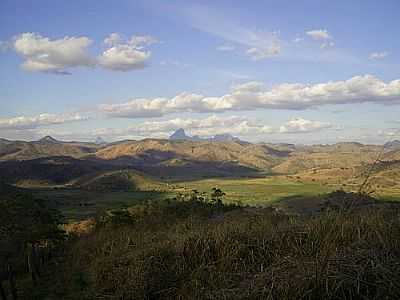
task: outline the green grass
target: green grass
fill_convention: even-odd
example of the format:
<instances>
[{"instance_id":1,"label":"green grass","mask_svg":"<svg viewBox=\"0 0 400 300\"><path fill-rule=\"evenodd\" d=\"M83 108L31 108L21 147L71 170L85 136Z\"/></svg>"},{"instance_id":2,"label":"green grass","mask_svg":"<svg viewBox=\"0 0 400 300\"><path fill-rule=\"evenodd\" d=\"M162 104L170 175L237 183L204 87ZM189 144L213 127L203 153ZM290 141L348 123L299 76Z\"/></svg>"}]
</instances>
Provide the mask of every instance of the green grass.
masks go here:
<instances>
[{"instance_id":1,"label":"green grass","mask_svg":"<svg viewBox=\"0 0 400 300\"><path fill-rule=\"evenodd\" d=\"M267 206L278 202L283 199L287 199L294 196L303 197L317 196L343 187L339 185L326 185L316 182L297 181L292 179L288 179L282 176L272 176L262 178L234 179L220 178L208 179L193 181L175 182L169 186L170 192L150 191L104 191L106 192L64 188L32 189L33 193L38 197L48 200L53 206L61 211L68 221L73 221L86 219L94 216L100 211L123 208L142 203L145 201L160 201L165 199L174 197L178 192L189 192L194 189L203 192L210 193L212 188L217 187L223 190L226 194L223 200L227 203L240 203L244 205L257 206ZM386 189L377 192L374 196L385 201L400 201L400 190L392 189ZM346 186L347 191L355 187Z\"/></svg>"},{"instance_id":2,"label":"green grass","mask_svg":"<svg viewBox=\"0 0 400 300\"><path fill-rule=\"evenodd\" d=\"M324 185L316 183L306 183L289 180L279 177L265 177L267 178L245 179L210 179L195 181L177 183L175 186L184 188L188 190L196 189L201 192L209 192L213 187L217 187L221 189L226 193L225 200L227 202L240 202L245 205L255 205L259 206L268 205L280 199L295 195L308 196L316 195L332 191L338 188L338 186L330 185Z\"/></svg>"},{"instance_id":3,"label":"green grass","mask_svg":"<svg viewBox=\"0 0 400 300\"><path fill-rule=\"evenodd\" d=\"M35 196L48 201L51 205L59 210L65 217L67 221L73 221L86 219L94 216L99 212L106 210L124 208L128 207L148 201L158 201L163 200L174 195L173 193L146 191L104 192L96 192L77 189L42 189L38 190L32 190Z\"/></svg>"}]
</instances>

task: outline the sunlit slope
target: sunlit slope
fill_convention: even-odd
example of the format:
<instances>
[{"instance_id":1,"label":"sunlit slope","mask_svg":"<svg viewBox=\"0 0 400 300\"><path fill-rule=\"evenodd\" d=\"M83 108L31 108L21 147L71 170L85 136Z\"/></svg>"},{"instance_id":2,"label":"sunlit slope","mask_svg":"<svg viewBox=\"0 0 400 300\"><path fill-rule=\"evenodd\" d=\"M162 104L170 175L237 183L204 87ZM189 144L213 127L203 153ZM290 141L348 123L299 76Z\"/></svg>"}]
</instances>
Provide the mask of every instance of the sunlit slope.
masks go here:
<instances>
[{"instance_id":1,"label":"sunlit slope","mask_svg":"<svg viewBox=\"0 0 400 300\"><path fill-rule=\"evenodd\" d=\"M260 169L267 169L278 163L287 156L287 152L283 151L275 150L265 145L235 142L220 142L176 141L148 139L141 141L134 141L110 146L96 152L96 157L109 160L121 159L132 160L140 160L144 163L155 164L159 163L174 164L182 164L186 161L227 162L234 163L243 166Z\"/></svg>"}]
</instances>

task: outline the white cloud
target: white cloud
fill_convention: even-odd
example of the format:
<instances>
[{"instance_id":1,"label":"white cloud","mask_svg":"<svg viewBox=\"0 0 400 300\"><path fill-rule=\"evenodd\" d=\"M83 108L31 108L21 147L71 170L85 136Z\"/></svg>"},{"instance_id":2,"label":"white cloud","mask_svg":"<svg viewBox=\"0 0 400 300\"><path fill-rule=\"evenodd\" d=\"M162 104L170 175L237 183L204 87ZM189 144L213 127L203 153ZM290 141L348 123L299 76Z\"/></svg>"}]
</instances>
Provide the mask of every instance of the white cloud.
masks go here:
<instances>
[{"instance_id":1,"label":"white cloud","mask_svg":"<svg viewBox=\"0 0 400 300\"><path fill-rule=\"evenodd\" d=\"M222 46L218 46L216 49L219 51L231 51L235 50L235 47L231 45L220 45Z\"/></svg>"},{"instance_id":2,"label":"white cloud","mask_svg":"<svg viewBox=\"0 0 400 300\"><path fill-rule=\"evenodd\" d=\"M70 130L63 128L47 127L51 125L84 120L87 119L77 115L73 116L60 115L58 116L44 114L36 117L22 117L10 119L6 122L0 122L0 130L2 134L13 138L18 137L25 139L36 139L46 135L50 135L62 140L83 140L92 141L99 136L109 141L113 141L126 139L155 138L166 138L179 128L184 128L190 136L198 135L202 137L209 137L219 134L223 134L227 133L247 139L254 140L267 135L271 137L283 134L297 132L306 133L331 127L326 123L315 121L310 121L302 119L293 119L281 126L271 126L259 120L245 116L225 116L211 115L205 118L176 118L164 120L150 121L142 122L134 125L115 128L100 128L93 130Z\"/></svg>"},{"instance_id":3,"label":"white cloud","mask_svg":"<svg viewBox=\"0 0 400 300\"><path fill-rule=\"evenodd\" d=\"M218 134L228 133L241 136L255 135L274 132L274 128L243 116L235 116L221 117L214 115L208 116L210 117L200 119L190 118L177 118L168 120L156 121L148 121L126 128L115 129L111 128L106 128L98 129L92 132L91 135L96 136L101 136L110 139L121 139L131 137L167 137L178 128L183 128L188 131L191 135L208 136L212 136Z\"/></svg>"},{"instance_id":4,"label":"white cloud","mask_svg":"<svg viewBox=\"0 0 400 300\"><path fill-rule=\"evenodd\" d=\"M104 43L110 47L101 54L98 58L99 64L103 67L107 69L119 71L127 71L144 68L148 59L150 58L152 52L144 50L146 46L150 45L156 42L156 39L150 36L132 36L129 41L123 42L121 36L117 33L113 33L105 39Z\"/></svg>"},{"instance_id":5,"label":"white cloud","mask_svg":"<svg viewBox=\"0 0 400 300\"><path fill-rule=\"evenodd\" d=\"M143 35L145 36L132 36L130 40L129 39L128 44L136 48L137 49L142 49L146 46L148 46L158 42L158 40L157 39L153 37L148 35Z\"/></svg>"},{"instance_id":6,"label":"white cloud","mask_svg":"<svg viewBox=\"0 0 400 300\"><path fill-rule=\"evenodd\" d=\"M111 117L126 117L130 118L153 117L159 117L170 113L183 112L218 112L263 109L276 109L299 110L325 105L372 102L380 104L400 104L400 79L394 80L387 83L371 75L353 77L344 81L330 81L325 83L313 84L287 83L280 84L268 89L263 88L259 83L249 83L234 87L231 92L224 95L211 97L187 92L179 94L173 98L133 99L125 103L117 104L105 104L99 106L100 110Z\"/></svg>"},{"instance_id":7,"label":"white cloud","mask_svg":"<svg viewBox=\"0 0 400 300\"><path fill-rule=\"evenodd\" d=\"M37 116L33 116L29 117L25 116L21 116L10 118L0 118L0 129L4 130L5 129L21 130L32 129L44 126L82 121L88 120L88 117L81 116L80 114L66 114L62 115L50 114L44 113Z\"/></svg>"},{"instance_id":8,"label":"white cloud","mask_svg":"<svg viewBox=\"0 0 400 300\"><path fill-rule=\"evenodd\" d=\"M381 51L383 52L374 52L369 55L369 59L372 60L377 60L382 59L388 56L390 53L386 51Z\"/></svg>"},{"instance_id":9,"label":"white cloud","mask_svg":"<svg viewBox=\"0 0 400 300\"><path fill-rule=\"evenodd\" d=\"M114 140L130 138L142 138L146 137L163 138L167 137L173 132L179 128L183 128L191 135L198 135L202 137L209 137L218 134L229 133L238 136L252 139L252 137L262 136L266 134L271 135L291 133L307 133L333 127L328 123L307 120L299 118L293 119L281 126L276 127L270 126L258 120L251 119L245 116L227 116L221 117L216 115L212 115L202 119L194 118L176 118L167 120L155 121L147 121L130 127L120 128L102 128L94 130L89 135L93 137L100 136L109 140Z\"/></svg>"},{"instance_id":10,"label":"white cloud","mask_svg":"<svg viewBox=\"0 0 400 300\"><path fill-rule=\"evenodd\" d=\"M390 128L392 129L379 130L377 134L378 135L389 139L398 138L400 137L400 129L394 128Z\"/></svg>"},{"instance_id":11,"label":"white cloud","mask_svg":"<svg viewBox=\"0 0 400 300\"><path fill-rule=\"evenodd\" d=\"M317 41L323 41L327 40L332 39L332 37L328 32L327 30L323 29L320 29L316 30L310 30L305 33L313 39Z\"/></svg>"},{"instance_id":12,"label":"white cloud","mask_svg":"<svg viewBox=\"0 0 400 300\"><path fill-rule=\"evenodd\" d=\"M249 48L246 52L246 53L251 59L256 61L264 59L273 57L279 55L281 51L281 47L279 43L275 42L270 45L265 47L255 47Z\"/></svg>"},{"instance_id":13,"label":"white cloud","mask_svg":"<svg viewBox=\"0 0 400 300\"><path fill-rule=\"evenodd\" d=\"M237 23L237 21L229 19L226 14L214 10L208 6L200 4L190 4L181 8L183 15L191 26L197 29L221 38L228 43L232 43L246 49L245 54L254 60L259 60L268 58L279 55L281 50L281 44L277 32L265 31L247 28Z\"/></svg>"},{"instance_id":14,"label":"white cloud","mask_svg":"<svg viewBox=\"0 0 400 300\"><path fill-rule=\"evenodd\" d=\"M24 33L14 38L13 47L18 54L24 59L22 66L23 69L31 71L57 73L64 74L68 73L67 69L80 66L92 66L96 63L90 56L88 52L88 47L93 43L88 37L65 37L61 39L53 40L35 33Z\"/></svg>"},{"instance_id":15,"label":"white cloud","mask_svg":"<svg viewBox=\"0 0 400 300\"><path fill-rule=\"evenodd\" d=\"M103 53L96 58L90 55L89 48L94 41L86 37L65 37L61 39L51 39L36 33L22 33L9 42L0 41L0 50L14 49L17 54L21 56L24 60L21 66L25 70L35 72L40 72L60 74L70 74L70 69L77 67L92 67L98 65L109 70L120 71L126 71L144 68L151 55L150 51L146 50L146 47L158 41L155 38L147 35L141 36L133 36L125 42L119 33L112 33L104 40L104 44L109 47Z\"/></svg>"},{"instance_id":16,"label":"white cloud","mask_svg":"<svg viewBox=\"0 0 400 300\"><path fill-rule=\"evenodd\" d=\"M112 47L113 46L120 44L122 41L122 39L119 33L111 33L109 36L104 39L104 44Z\"/></svg>"},{"instance_id":17,"label":"white cloud","mask_svg":"<svg viewBox=\"0 0 400 300\"><path fill-rule=\"evenodd\" d=\"M308 120L301 118L294 118L289 121L280 127L279 132L282 133L302 133L319 131L323 129L330 128L333 126L330 123L317 121Z\"/></svg>"},{"instance_id":18,"label":"white cloud","mask_svg":"<svg viewBox=\"0 0 400 300\"><path fill-rule=\"evenodd\" d=\"M145 67L145 62L147 61L151 54L150 52L142 51L136 49L128 45L117 45L119 46L114 46L104 52L99 58L99 62L101 66L107 69L122 71L127 71L135 69L141 69Z\"/></svg>"},{"instance_id":19,"label":"white cloud","mask_svg":"<svg viewBox=\"0 0 400 300\"><path fill-rule=\"evenodd\" d=\"M319 29L317 30L311 30L306 32L306 34L314 40L320 42L321 42L320 48L322 49L326 49L333 48L335 45L334 41L333 43L333 38L326 29Z\"/></svg>"}]
</instances>

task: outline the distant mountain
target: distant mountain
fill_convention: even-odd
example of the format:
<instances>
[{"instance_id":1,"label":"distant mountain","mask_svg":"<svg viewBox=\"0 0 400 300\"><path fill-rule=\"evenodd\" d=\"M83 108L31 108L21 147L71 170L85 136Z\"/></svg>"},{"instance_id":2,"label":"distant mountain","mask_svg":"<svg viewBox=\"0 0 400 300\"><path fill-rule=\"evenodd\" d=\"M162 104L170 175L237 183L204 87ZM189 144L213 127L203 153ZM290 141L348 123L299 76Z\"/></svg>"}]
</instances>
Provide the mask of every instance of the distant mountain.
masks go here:
<instances>
[{"instance_id":1,"label":"distant mountain","mask_svg":"<svg viewBox=\"0 0 400 300\"><path fill-rule=\"evenodd\" d=\"M96 187L98 182L106 184L110 179L115 179L122 184L128 182L120 174L104 177L96 177L101 174L129 168L159 178L203 178L223 176L252 176L271 171L282 174L298 174L306 172L314 179L323 178L343 178L352 174L364 165L375 162L378 153L382 150L382 145L364 145L357 143L341 143L330 145L306 145L253 143L243 142L230 134L220 134L209 138L187 135L183 129L178 129L169 139L160 139L128 140L104 144L88 143L73 141L59 141L49 136L33 142L0 140L0 178L12 183L29 184L29 179L34 183L64 184L85 176L96 179ZM382 161L400 161L400 149L385 152ZM398 164L394 164L384 170L394 176L398 174ZM392 141L387 147L391 148L400 146L400 141ZM98 143L103 142L99 137Z\"/></svg>"},{"instance_id":2,"label":"distant mountain","mask_svg":"<svg viewBox=\"0 0 400 300\"><path fill-rule=\"evenodd\" d=\"M177 130L168 138L171 140L182 140L197 141L201 141L222 142L242 142L239 138L235 137L228 133L220 134L218 134L212 137L208 138L204 138L197 135L193 136L194 137L189 136L185 133L184 129L181 128Z\"/></svg>"},{"instance_id":3,"label":"distant mountain","mask_svg":"<svg viewBox=\"0 0 400 300\"><path fill-rule=\"evenodd\" d=\"M225 142L230 141L240 141L240 139L231 135L231 134L226 133L224 134L220 134L216 135L212 138L210 139L213 141Z\"/></svg>"},{"instance_id":4,"label":"distant mountain","mask_svg":"<svg viewBox=\"0 0 400 300\"><path fill-rule=\"evenodd\" d=\"M209 168L219 168L233 166L240 166L263 170L268 169L280 162L289 155L287 151L279 151L265 145L260 145L241 142L214 142L207 140L198 141L188 140L169 140L147 139L145 140L128 142L123 144L109 145L97 151L95 155L98 159L111 161L125 166L138 167L145 172L151 167L162 167L168 169L182 169L184 165L186 169L192 168L194 171L197 167L200 173L201 169L198 165L192 164L202 163Z\"/></svg>"},{"instance_id":5,"label":"distant mountain","mask_svg":"<svg viewBox=\"0 0 400 300\"><path fill-rule=\"evenodd\" d=\"M184 129L180 128L179 128L168 138L171 140L192 140L192 137L188 136L185 132Z\"/></svg>"},{"instance_id":6,"label":"distant mountain","mask_svg":"<svg viewBox=\"0 0 400 300\"><path fill-rule=\"evenodd\" d=\"M83 157L95 153L100 146L93 143L69 142L58 141L50 136L47 136L39 140L31 142L21 141L0 141L0 161L13 160L28 160L45 157L56 156L65 156L77 158Z\"/></svg>"},{"instance_id":7,"label":"distant mountain","mask_svg":"<svg viewBox=\"0 0 400 300\"><path fill-rule=\"evenodd\" d=\"M395 140L385 143L384 148L387 150L399 150L400 148L400 140Z\"/></svg>"},{"instance_id":8,"label":"distant mountain","mask_svg":"<svg viewBox=\"0 0 400 300\"><path fill-rule=\"evenodd\" d=\"M108 143L103 139L104 138L99 137L98 136L95 140L95 144L98 145L103 145Z\"/></svg>"},{"instance_id":9,"label":"distant mountain","mask_svg":"<svg viewBox=\"0 0 400 300\"><path fill-rule=\"evenodd\" d=\"M61 143L61 142L50 136L46 136L44 137L37 141L40 143Z\"/></svg>"}]
</instances>

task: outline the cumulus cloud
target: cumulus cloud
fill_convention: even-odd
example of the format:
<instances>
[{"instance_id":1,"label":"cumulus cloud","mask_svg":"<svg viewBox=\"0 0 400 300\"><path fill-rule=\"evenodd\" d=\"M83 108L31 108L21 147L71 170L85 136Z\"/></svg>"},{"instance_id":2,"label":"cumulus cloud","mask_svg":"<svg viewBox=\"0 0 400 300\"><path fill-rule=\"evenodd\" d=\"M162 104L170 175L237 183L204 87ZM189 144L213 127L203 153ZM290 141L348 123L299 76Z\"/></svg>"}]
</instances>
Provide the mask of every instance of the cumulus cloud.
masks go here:
<instances>
[{"instance_id":1,"label":"cumulus cloud","mask_svg":"<svg viewBox=\"0 0 400 300\"><path fill-rule=\"evenodd\" d=\"M24 60L22 68L28 71L46 72L64 74L68 73L67 69L69 68L81 66L93 66L95 63L94 59L89 56L88 47L92 44L92 40L86 37L65 37L61 39L52 40L35 33L24 33L14 38L13 47L17 54L19 54Z\"/></svg>"},{"instance_id":2,"label":"cumulus cloud","mask_svg":"<svg viewBox=\"0 0 400 300\"><path fill-rule=\"evenodd\" d=\"M111 33L109 36L104 39L104 44L108 46L114 46L120 44L122 41L122 39L119 33Z\"/></svg>"},{"instance_id":3,"label":"cumulus cloud","mask_svg":"<svg viewBox=\"0 0 400 300\"><path fill-rule=\"evenodd\" d=\"M386 51L381 51L383 52L374 52L369 55L369 59L372 60L379 60L384 58L387 57L390 53Z\"/></svg>"},{"instance_id":4,"label":"cumulus cloud","mask_svg":"<svg viewBox=\"0 0 400 300\"><path fill-rule=\"evenodd\" d=\"M10 118L0 118L0 129L5 130L3 129L24 130L29 129L33 129L44 126L60 124L68 123L87 120L89 118L76 113L74 114L65 114L61 115L51 114L44 113L37 116L33 116L29 117L25 116L21 116Z\"/></svg>"},{"instance_id":5,"label":"cumulus cloud","mask_svg":"<svg viewBox=\"0 0 400 300\"><path fill-rule=\"evenodd\" d=\"M230 133L235 135L244 136L261 134L266 133L272 133L277 130L256 120L251 120L244 116L231 116L223 117L212 115L208 117L199 119L195 118L176 118L168 120L154 121L147 121L137 125L125 128L106 128L98 129L92 132L91 135L117 139L141 137L166 137L179 128L183 128L189 131L191 135L208 136L212 136L216 134Z\"/></svg>"},{"instance_id":6,"label":"cumulus cloud","mask_svg":"<svg viewBox=\"0 0 400 300\"><path fill-rule=\"evenodd\" d=\"M111 48L106 49L98 58L98 61L101 66L107 69L119 71L127 71L144 68L148 59L150 58L151 52L145 50L145 47L158 41L150 36L133 36L125 42L118 33L113 33L105 39L103 42Z\"/></svg>"},{"instance_id":7,"label":"cumulus cloud","mask_svg":"<svg viewBox=\"0 0 400 300\"><path fill-rule=\"evenodd\" d=\"M301 118L295 118L290 120L286 123L280 127L279 132L282 133L298 133L313 132L323 130L321 129L331 128L332 126L330 123L317 121L308 120Z\"/></svg>"},{"instance_id":8,"label":"cumulus cloud","mask_svg":"<svg viewBox=\"0 0 400 300\"><path fill-rule=\"evenodd\" d=\"M35 117L19 117L0 121L0 131L13 138L18 137L31 139L35 139L45 135L50 135L63 140L93 140L99 136L110 141L127 139L150 138L166 138L179 128L183 128L191 135L198 135L202 137L209 137L219 134L229 133L240 137L252 139L261 137L267 135L272 137L280 134L293 133L306 133L327 128L331 128L329 124L322 122L305 120L300 118L293 119L281 126L272 126L264 123L263 121L245 116L239 116L235 115L227 116L211 115L205 118L177 118L153 121L150 120L129 126L114 128L101 128L85 131L86 130L73 131L62 128L55 128L48 125L52 125L85 120L88 119L77 115L72 115L68 116L64 115L51 115L45 114Z\"/></svg>"},{"instance_id":9,"label":"cumulus cloud","mask_svg":"<svg viewBox=\"0 0 400 300\"><path fill-rule=\"evenodd\" d=\"M178 128L183 128L188 131L192 135L198 135L204 137L209 137L218 134L229 133L238 136L249 138L267 134L271 135L293 133L308 133L333 127L329 123L307 120L300 118L293 119L281 126L274 127L257 120L243 116L223 116L212 115L205 118L176 118L167 120L155 121L147 121L130 127L120 128L103 128L94 130L90 135L94 137L101 136L107 139L122 139L152 137L159 138L163 138L167 137Z\"/></svg>"},{"instance_id":10,"label":"cumulus cloud","mask_svg":"<svg viewBox=\"0 0 400 300\"><path fill-rule=\"evenodd\" d=\"M324 83L315 84L285 83L274 86L268 89L263 88L259 83L249 83L233 87L230 93L220 96L211 97L187 92L182 93L172 98L149 98L133 99L121 104L104 104L99 107L101 111L111 117L139 118L144 117L159 117L170 113L183 112L218 112L263 109L276 109L299 110L326 105L372 102L382 104L400 104L400 79L394 80L387 83L371 75L353 77L344 81L331 81Z\"/></svg>"},{"instance_id":11,"label":"cumulus cloud","mask_svg":"<svg viewBox=\"0 0 400 300\"><path fill-rule=\"evenodd\" d=\"M87 67L100 66L107 69L117 71L127 71L144 68L151 55L150 51L145 49L150 45L157 42L155 38L147 35L139 36L132 36L128 40L124 40L119 33L112 33L104 40L104 44L109 47L96 57L92 56L89 52L89 47L92 45L93 41L87 37L66 37L59 39L51 39L36 33L31 33L27 32L14 37L12 41L4 42L0 41L0 50L7 50L12 49L23 58L22 68L27 71L60 74L70 74L70 69L77 67Z\"/></svg>"},{"instance_id":12,"label":"cumulus cloud","mask_svg":"<svg viewBox=\"0 0 400 300\"><path fill-rule=\"evenodd\" d=\"M310 30L305 33L313 39L317 41L323 41L327 40L332 39L332 37L328 32L326 29L320 29L316 30Z\"/></svg>"}]
</instances>

